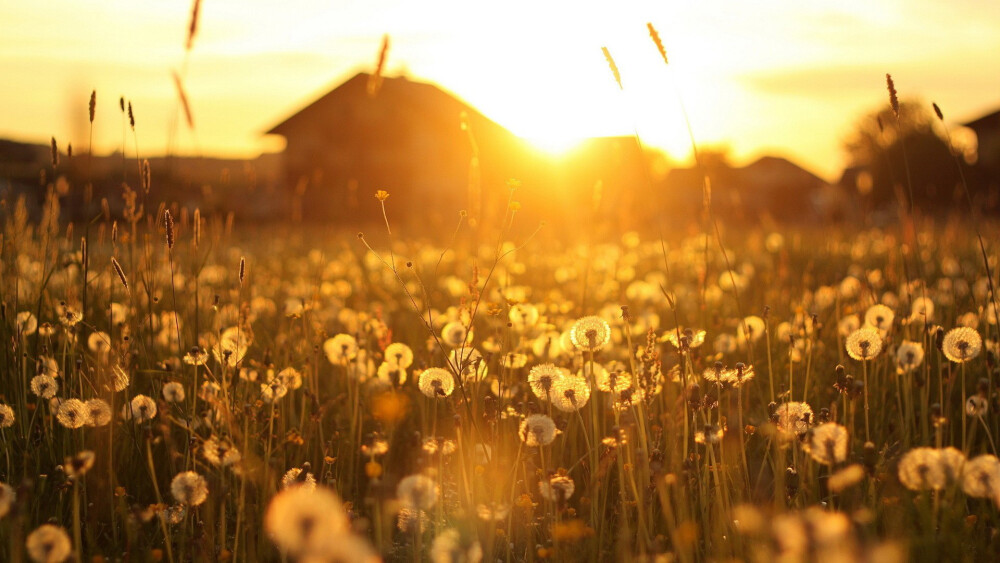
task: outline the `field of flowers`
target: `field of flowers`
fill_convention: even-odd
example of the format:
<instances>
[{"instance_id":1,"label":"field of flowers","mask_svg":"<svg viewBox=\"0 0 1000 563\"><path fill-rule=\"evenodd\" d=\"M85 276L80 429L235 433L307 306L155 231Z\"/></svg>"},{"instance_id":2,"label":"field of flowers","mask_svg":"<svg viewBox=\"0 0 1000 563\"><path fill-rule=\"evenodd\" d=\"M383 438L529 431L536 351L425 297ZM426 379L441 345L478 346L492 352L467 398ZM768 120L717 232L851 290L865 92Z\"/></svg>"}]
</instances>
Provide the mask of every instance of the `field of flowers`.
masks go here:
<instances>
[{"instance_id":1,"label":"field of flowers","mask_svg":"<svg viewBox=\"0 0 1000 563\"><path fill-rule=\"evenodd\" d=\"M0 443L0 533L5 561L296 561L751 560L987 560L999 556L1000 461L996 458L998 325L991 276L998 262L962 223L855 232L711 230L648 239L632 231L610 242L571 242L545 230L513 241L514 202L498 229L460 227L452 240L411 241L386 226L366 234L296 232L295 227L256 228L175 205L142 212L143 195L126 190L121 217L106 208L88 225L59 222L59 198L51 191L39 222L29 221L23 202L6 202L0 257ZM389 195L380 191L370 205L391 205Z\"/></svg>"}]
</instances>

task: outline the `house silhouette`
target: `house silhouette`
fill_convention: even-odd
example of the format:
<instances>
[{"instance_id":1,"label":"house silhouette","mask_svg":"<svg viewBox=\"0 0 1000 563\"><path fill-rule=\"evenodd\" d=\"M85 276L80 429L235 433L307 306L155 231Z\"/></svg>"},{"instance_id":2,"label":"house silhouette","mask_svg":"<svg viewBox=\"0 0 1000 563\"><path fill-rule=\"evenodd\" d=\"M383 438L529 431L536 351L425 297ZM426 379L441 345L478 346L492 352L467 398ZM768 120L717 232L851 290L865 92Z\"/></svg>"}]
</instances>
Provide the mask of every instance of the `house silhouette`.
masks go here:
<instances>
[{"instance_id":1,"label":"house silhouette","mask_svg":"<svg viewBox=\"0 0 1000 563\"><path fill-rule=\"evenodd\" d=\"M438 219L450 222L464 209L474 222L483 207L483 186L492 194L510 178L521 176L528 157L527 147L520 139L460 99L434 85L409 80L404 77L381 77L377 92L371 87L373 77L361 72L273 126L267 133L284 137L287 143L283 154L284 182L295 190L290 213L306 220L373 220L381 218L381 210L373 195L378 190L389 191L391 208L398 213L413 214L399 220L415 219L437 223Z\"/></svg>"},{"instance_id":2,"label":"house silhouette","mask_svg":"<svg viewBox=\"0 0 1000 563\"><path fill-rule=\"evenodd\" d=\"M977 159L976 166L982 176L981 180L986 186L988 193L994 194L1000 186L1000 109L963 124L963 126L969 128L975 133L977 140Z\"/></svg>"}]
</instances>

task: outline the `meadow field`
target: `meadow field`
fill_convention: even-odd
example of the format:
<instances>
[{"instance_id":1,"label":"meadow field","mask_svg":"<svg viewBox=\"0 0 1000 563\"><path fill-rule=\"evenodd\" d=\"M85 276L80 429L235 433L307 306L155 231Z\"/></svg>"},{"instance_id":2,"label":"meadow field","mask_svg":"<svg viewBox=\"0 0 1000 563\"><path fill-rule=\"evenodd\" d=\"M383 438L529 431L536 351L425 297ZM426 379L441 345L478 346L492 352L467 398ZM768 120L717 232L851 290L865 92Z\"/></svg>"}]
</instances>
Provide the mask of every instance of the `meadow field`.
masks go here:
<instances>
[{"instance_id":1,"label":"meadow field","mask_svg":"<svg viewBox=\"0 0 1000 563\"><path fill-rule=\"evenodd\" d=\"M31 220L22 200L4 201L0 263L0 443L0 534L5 561L625 561L817 561L992 560L999 555L1000 460L996 458L998 329L995 290L996 247L975 233L996 231L957 212L945 220L906 214L885 228L731 228L706 214L702 229L674 229L658 235L625 232L601 241L541 230L517 236L517 187L512 184L504 219L472 229L463 214L437 238L409 237L393 223L392 193L372 193L369 205L386 210L386 222L361 233L311 226L254 226L172 203L154 208L142 185L124 192L122 214L105 207L88 223L60 221L59 196L50 188L40 219Z\"/></svg>"}]
</instances>

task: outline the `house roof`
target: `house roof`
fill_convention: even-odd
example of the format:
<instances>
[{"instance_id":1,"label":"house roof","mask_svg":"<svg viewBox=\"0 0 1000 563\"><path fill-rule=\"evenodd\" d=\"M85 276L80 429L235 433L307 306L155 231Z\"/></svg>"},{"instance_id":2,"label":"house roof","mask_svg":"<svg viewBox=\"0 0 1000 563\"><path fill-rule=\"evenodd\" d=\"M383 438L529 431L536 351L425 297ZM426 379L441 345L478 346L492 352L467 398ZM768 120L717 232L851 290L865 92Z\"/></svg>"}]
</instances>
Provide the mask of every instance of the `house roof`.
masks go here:
<instances>
[{"instance_id":1,"label":"house roof","mask_svg":"<svg viewBox=\"0 0 1000 563\"><path fill-rule=\"evenodd\" d=\"M773 156L763 156L757 160L742 167L724 167L713 169L712 173L715 177L716 183L720 181L724 184L728 182L734 183L738 187L753 189L760 185L770 185L776 182L785 186L794 185L798 187L804 187L825 185L825 181L811 172L784 158ZM689 168L676 168L670 171L667 177L669 183L677 185L699 184L703 181L702 172L695 167Z\"/></svg>"},{"instance_id":2,"label":"house roof","mask_svg":"<svg viewBox=\"0 0 1000 563\"><path fill-rule=\"evenodd\" d=\"M402 108L422 119L436 121L440 123L451 121L457 125L461 113L465 112L475 127L503 128L477 111L473 107L456 96L432 84L410 80L404 77L383 77L380 88L374 96L369 96L368 83L371 76L367 73L359 73L296 111L279 123L268 130L265 134L286 135L290 132L303 126L323 126L321 117L327 114L329 109L354 100L370 98Z\"/></svg>"},{"instance_id":3,"label":"house roof","mask_svg":"<svg viewBox=\"0 0 1000 563\"><path fill-rule=\"evenodd\" d=\"M827 183L811 172L792 162L782 157L770 156L763 156L757 160L743 167L742 170L746 173L765 177L779 175L785 179L789 180L793 180L797 183L804 185L821 185Z\"/></svg>"},{"instance_id":4,"label":"house roof","mask_svg":"<svg viewBox=\"0 0 1000 563\"><path fill-rule=\"evenodd\" d=\"M993 128L1000 129L1000 109L971 121L963 124L963 126L976 130L987 128Z\"/></svg>"}]
</instances>

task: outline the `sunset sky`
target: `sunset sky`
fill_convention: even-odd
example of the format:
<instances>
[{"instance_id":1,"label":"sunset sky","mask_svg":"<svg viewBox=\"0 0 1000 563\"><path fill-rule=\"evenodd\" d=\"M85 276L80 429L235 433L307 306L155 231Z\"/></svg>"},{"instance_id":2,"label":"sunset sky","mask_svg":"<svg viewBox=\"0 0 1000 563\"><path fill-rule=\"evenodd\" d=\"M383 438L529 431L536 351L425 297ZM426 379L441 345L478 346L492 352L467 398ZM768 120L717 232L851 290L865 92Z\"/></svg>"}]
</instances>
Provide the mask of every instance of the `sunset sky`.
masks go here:
<instances>
[{"instance_id":1,"label":"sunset sky","mask_svg":"<svg viewBox=\"0 0 1000 563\"><path fill-rule=\"evenodd\" d=\"M1000 2L921 0L864 1L736 0L630 2L617 7L608 2L333 0L205 0L185 80L194 115L195 132L179 127L178 152L211 156L251 156L281 149L281 142L260 135L295 110L358 71L372 69L383 33L392 37L386 73L434 82L469 102L495 121L549 149L560 149L586 136L639 133L647 144L663 148L679 161L689 156L689 145L677 99L682 98L700 145L728 145L738 164L763 153L787 156L829 179L836 179L844 163L841 144L860 115L886 102L884 73L892 72L901 96L937 102L954 124L1000 107ZM178 101L170 71L181 68L191 5L182 0L52 0L0 3L1 137L45 143L53 135L84 150L87 142L87 103L92 88L99 95L94 149L100 153L119 150L123 137L117 99L121 94L134 103L139 150L147 155L163 154ZM672 62L666 68L646 34L646 21L657 26ZM625 92L619 92L600 52L607 45L621 69Z\"/></svg>"}]
</instances>

